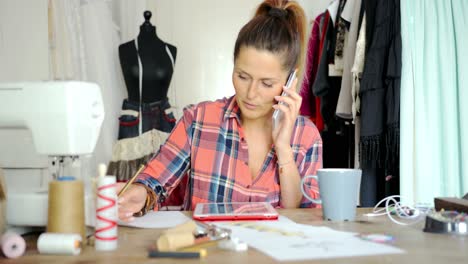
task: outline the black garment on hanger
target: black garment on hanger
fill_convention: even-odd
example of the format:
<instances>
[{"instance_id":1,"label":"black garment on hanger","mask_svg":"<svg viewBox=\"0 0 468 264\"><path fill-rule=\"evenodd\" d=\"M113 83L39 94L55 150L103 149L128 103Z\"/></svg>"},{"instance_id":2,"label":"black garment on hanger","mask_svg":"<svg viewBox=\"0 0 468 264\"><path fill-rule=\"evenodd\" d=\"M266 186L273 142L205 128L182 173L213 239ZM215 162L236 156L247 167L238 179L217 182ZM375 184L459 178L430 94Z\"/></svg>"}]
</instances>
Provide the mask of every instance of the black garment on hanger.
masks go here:
<instances>
[{"instance_id":1,"label":"black garment on hanger","mask_svg":"<svg viewBox=\"0 0 468 264\"><path fill-rule=\"evenodd\" d=\"M370 202L377 201L386 196L399 194L399 132L401 59L402 50L400 28L400 0L374 0L366 2L365 10L366 14L366 34L370 32L366 37L366 49L365 62L360 89L361 107L360 163L363 170L362 186L368 186L364 190L369 193L361 193L362 197L369 197ZM376 200L372 200L371 193L375 193Z\"/></svg>"},{"instance_id":2,"label":"black garment on hanger","mask_svg":"<svg viewBox=\"0 0 468 264\"><path fill-rule=\"evenodd\" d=\"M400 90L401 60L401 38L399 24L399 0L377 0L376 9L369 12L375 14L375 24L366 25L366 33L369 26L373 26L373 37L369 44L369 49L365 56L365 62L360 89L361 107L361 131L360 140L361 166L368 168L385 168L386 175L391 175L398 170L399 150L399 124ZM366 8L366 20L368 13Z\"/></svg>"}]
</instances>

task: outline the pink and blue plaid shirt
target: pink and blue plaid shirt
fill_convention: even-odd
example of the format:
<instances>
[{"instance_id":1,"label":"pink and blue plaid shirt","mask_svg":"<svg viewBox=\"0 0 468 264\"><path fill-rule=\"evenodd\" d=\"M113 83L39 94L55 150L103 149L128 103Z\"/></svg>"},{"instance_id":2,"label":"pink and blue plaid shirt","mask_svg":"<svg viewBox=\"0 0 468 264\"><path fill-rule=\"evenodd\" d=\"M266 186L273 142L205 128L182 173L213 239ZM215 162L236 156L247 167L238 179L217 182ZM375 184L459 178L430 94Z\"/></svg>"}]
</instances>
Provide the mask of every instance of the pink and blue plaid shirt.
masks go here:
<instances>
[{"instance_id":1,"label":"pink and blue plaid shirt","mask_svg":"<svg viewBox=\"0 0 468 264\"><path fill-rule=\"evenodd\" d=\"M279 175L276 155L273 146L265 158L259 174L252 178L248 163L248 147L255 147L255 142L248 143L245 139L244 133L240 120L240 110L234 96L211 102L205 102L187 107L166 142L161 147L158 154L150 161L147 167L137 178L137 182L142 183L156 191L158 186L162 186L169 195L185 175L189 175L189 184L186 191L184 209L193 210L196 204L202 202L269 202L275 207L281 207L281 199ZM295 162L301 177L308 175L315 175L317 170L322 167L322 141L319 133L314 124L306 118L299 116L296 121L291 141ZM306 189L311 197L318 198L319 194L317 182L310 178L306 183ZM301 207L317 207L304 197L301 201Z\"/></svg>"}]
</instances>

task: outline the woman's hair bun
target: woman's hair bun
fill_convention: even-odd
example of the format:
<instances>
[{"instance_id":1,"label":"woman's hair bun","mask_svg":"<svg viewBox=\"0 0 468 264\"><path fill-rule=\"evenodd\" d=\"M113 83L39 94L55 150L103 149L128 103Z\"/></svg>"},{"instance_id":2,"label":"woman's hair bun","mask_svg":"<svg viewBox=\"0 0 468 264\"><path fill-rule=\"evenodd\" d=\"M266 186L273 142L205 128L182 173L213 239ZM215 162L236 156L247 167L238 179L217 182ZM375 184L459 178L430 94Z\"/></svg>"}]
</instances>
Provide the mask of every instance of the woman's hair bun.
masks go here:
<instances>
[{"instance_id":1,"label":"woman's hair bun","mask_svg":"<svg viewBox=\"0 0 468 264\"><path fill-rule=\"evenodd\" d=\"M280 18L285 18L287 15L287 10L280 8L273 7L269 10L268 15L270 16Z\"/></svg>"}]
</instances>

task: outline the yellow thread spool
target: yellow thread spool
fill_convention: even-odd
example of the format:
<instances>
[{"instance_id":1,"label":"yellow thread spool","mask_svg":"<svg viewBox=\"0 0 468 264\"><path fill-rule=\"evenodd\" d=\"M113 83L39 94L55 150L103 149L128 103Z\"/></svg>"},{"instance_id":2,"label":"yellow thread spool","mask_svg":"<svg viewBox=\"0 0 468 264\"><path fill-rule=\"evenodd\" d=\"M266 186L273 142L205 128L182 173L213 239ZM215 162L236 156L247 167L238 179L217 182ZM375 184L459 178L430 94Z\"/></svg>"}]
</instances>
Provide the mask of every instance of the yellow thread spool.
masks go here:
<instances>
[{"instance_id":1,"label":"yellow thread spool","mask_svg":"<svg viewBox=\"0 0 468 264\"><path fill-rule=\"evenodd\" d=\"M157 247L159 251L171 251L194 244L195 240L194 235L190 232L183 232L179 233L176 233L164 234L159 237L157 241Z\"/></svg>"},{"instance_id":2,"label":"yellow thread spool","mask_svg":"<svg viewBox=\"0 0 468 264\"><path fill-rule=\"evenodd\" d=\"M58 180L50 182L49 187L48 216L47 233L71 233L80 234L83 239L83 244L85 244L86 238L84 203L84 189L82 181L72 180L69 177L64 180Z\"/></svg>"}]
</instances>

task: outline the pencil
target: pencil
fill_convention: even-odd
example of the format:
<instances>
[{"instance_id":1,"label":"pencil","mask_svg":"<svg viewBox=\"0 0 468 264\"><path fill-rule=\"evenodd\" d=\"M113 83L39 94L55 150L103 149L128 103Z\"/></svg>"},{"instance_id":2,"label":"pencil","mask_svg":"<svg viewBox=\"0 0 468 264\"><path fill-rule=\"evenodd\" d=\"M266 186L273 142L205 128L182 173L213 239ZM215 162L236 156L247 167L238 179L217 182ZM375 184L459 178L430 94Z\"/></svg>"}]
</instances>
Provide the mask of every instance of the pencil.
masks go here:
<instances>
[{"instance_id":1,"label":"pencil","mask_svg":"<svg viewBox=\"0 0 468 264\"><path fill-rule=\"evenodd\" d=\"M135 180L136 178L139 174L145 167L145 166L146 165L142 164L137 171L130 180L127 181L127 182L121 190L119 191L118 196L119 197L126 191Z\"/></svg>"},{"instance_id":2,"label":"pencil","mask_svg":"<svg viewBox=\"0 0 468 264\"><path fill-rule=\"evenodd\" d=\"M205 257L207 254L206 250L202 249L203 250L187 252L171 251L157 251L153 250L149 251L148 257L153 258L198 258Z\"/></svg>"},{"instance_id":3,"label":"pencil","mask_svg":"<svg viewBox=\"0 0 468 264\"><path fill-rule=\"evenodd\" d=\"M222 240L227 239L225 238L219 238L221 239L208 240L196 242L195 244L180 248L176 249L180 252L189 252L199 250L203 250L203 249L215 246Z\"/></svg>"}]
</instances>

